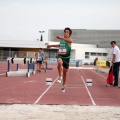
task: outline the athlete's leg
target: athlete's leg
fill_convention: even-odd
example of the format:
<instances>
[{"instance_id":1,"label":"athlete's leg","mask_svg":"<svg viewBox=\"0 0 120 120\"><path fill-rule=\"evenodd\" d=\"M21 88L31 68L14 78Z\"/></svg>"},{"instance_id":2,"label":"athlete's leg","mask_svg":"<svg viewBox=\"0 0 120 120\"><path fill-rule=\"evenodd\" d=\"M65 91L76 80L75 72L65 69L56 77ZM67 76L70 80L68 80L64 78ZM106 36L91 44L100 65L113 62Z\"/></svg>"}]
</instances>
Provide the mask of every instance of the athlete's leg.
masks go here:
<instances>
[{"instance_id":1,"label":"athlete's leg","mask_svg":"<svg viewBox=\"0 0 120 120\"><path fill-rule=\"evenodd\" d=\"M63 59L63 81L62 92L65 92L65 86L67 77L67 73L69 68L69 60L71 59Z\"/></svg>"},{"instance_id":2,"label":"athlete's leg","mask_svg":"<svg viewBox=\"0 0 120 120\"><path fill-rule=\"evenodd\" d=\"M67 75L68 69L67 69L63 67L63 86L65 86Z\"/></svg>"},{"instance_id":3,"label":"athlete's leg","mask_svg":"<svg viewBox=\"0 0 120 120\"><path fill-rule=\"evenodd\" d=\"M40 62L36 61L37 68L37 72L39 69L39 63Z\"/></svg>"},{"instance_id":4,"label":"athlete's leg","mask_svg":"<svg viewBox=\"0 0 120 120\"><path fill-rule=\"evenodd\" d=\"M41 72L42 61L39 61L39 72Z\"/></svg>"},{"instance_id":5,"label":"athlete's leg","mask_svg":"<svg viewBox=\"0 0 120 120\"><path fill-rule=\"evenodd\" d=\"M59 77L63 76L62 75L62 66L63 62L61 58L58 58L58 62L57 69L58 69Z\"/></svg>"},{"instance_id":6,"label":"athlete's leg","mask_svg":"<svg viewBox=\"0 0 120 120\"><path fill-rule=\"evenodd\" d=\"M46 69L44 65L43 64L43 60L41 66L45 71L46 74Z\"/></svg>"}]
</instances>

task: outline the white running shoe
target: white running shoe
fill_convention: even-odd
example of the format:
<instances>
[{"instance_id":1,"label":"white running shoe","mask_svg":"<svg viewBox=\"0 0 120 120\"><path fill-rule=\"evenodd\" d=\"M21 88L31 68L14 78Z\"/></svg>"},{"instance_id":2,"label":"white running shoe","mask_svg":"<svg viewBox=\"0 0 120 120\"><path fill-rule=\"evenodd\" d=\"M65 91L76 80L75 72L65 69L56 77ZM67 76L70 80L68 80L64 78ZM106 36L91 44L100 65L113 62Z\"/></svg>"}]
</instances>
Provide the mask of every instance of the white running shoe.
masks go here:
<instances>
[{"instance_id":1,"label":"white running shoe","mask_svg":"<svg viewBox=\"0 0 120 120\"><path fill-rule=\"evenodd\" d=\"M62 92L65 92L65 86L62 86Z\"/></svg>"},{"instance_id":2,"label":"white running shoe","mask_svg":"<svg viewBox=\"0 0 120 120\"><path fill-rule=\"evenodd\" d=\"M58 83L62 83L62 77L58 77L57 80Z\"/></svg>"}]
</instances>

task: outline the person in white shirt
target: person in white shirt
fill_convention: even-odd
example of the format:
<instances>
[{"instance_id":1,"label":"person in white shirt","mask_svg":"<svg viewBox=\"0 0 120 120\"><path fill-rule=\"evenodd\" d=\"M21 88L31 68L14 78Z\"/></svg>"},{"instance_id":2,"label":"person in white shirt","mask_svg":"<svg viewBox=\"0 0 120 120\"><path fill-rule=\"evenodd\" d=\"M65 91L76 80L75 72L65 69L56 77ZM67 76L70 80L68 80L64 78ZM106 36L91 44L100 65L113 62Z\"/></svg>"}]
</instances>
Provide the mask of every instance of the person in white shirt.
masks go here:
<instances>
[{"instance_id":1,"label":"person in white shirt","mask_svg":"<svg viewBox=\"0 0 120 120\"><path fill-rule=\"evenodd\" d=\"M114 82L113 86L118 86L119 77L119 73L120 59L120 52L119 48L116 44L116 41L112 41L111 43L112 49L112 64L114 76Z\"/></svg>"}]
</instances>

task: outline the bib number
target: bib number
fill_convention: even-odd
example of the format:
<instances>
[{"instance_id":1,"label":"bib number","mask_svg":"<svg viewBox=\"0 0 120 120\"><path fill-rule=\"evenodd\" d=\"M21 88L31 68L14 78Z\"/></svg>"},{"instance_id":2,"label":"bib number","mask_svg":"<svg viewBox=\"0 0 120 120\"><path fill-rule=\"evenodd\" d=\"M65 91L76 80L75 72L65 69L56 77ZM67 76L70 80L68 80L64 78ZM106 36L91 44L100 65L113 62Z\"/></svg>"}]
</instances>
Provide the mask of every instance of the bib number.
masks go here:
<instances>
[{"instance_id":1,"label":"bib number","mask_svg":"<svg viewBox=\"0 0 120 120\"><path fill-rule=\"evenodd\" d=\"M58 54L62 54L65 55L66 54L66 50L65 46L60 46L58 53Z\"/></svg>"}]
</instances>

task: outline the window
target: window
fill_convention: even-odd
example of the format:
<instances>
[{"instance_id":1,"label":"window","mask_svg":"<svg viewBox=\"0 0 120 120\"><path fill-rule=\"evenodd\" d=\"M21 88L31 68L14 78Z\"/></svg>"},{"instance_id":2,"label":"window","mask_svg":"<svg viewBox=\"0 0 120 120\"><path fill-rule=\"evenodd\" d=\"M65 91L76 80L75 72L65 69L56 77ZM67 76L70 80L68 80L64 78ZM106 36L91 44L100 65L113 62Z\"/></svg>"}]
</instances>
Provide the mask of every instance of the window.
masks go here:
<instances>
[{"instance_id":1,"label":"window","mask_svg":"<svg viewBox=\"0 0 120 120\"><path fill-rule=\"evenodd\" d=\"M85 55L89 55L89 52L85 52Z\"/></svg>"},{"instance_id":2,"label":"window","mask_svg":"<svg viewBox=\"0 0 120 120\"><path fill-rule=\"evenodd\" d=\"M85 52L85 58L88 59L89 59L89 52Z\"/></svg>"},{"instance_id":3,"label":"window","mask_svg":"<svg viewBox=\"0 0 120 120\"><path fill-rule=\"evenodd\" d=\"M89 59L89 56L85 56L86 59Z\"/></svg>"},{"instance_id":4,"label":"window","mask_svg":"<svg viewBox=\"0 0 120 120\"><path fill-rule=\"evenodd\" d=\"M101 53L97 53L98 56L103 56L103 54Z\"/></svg>"},{"instance_id":5,"label":"window","mask_svg":"<svg viewBox=\"0 0 120 120\"><path fill-rule=\"evenodd\" d=\"M96 53L92 52L91 51L91 56L96 56Z\"/></svg>"},{"instance_id":6,"label":"window","mask_svg":"<svg viewBox=\"0 0 120 120\"><path fill-rule=\"evenodd\" d=\"M103 53L103 56L107 56L107 53Z\"/></svg>"}]
</instances>

